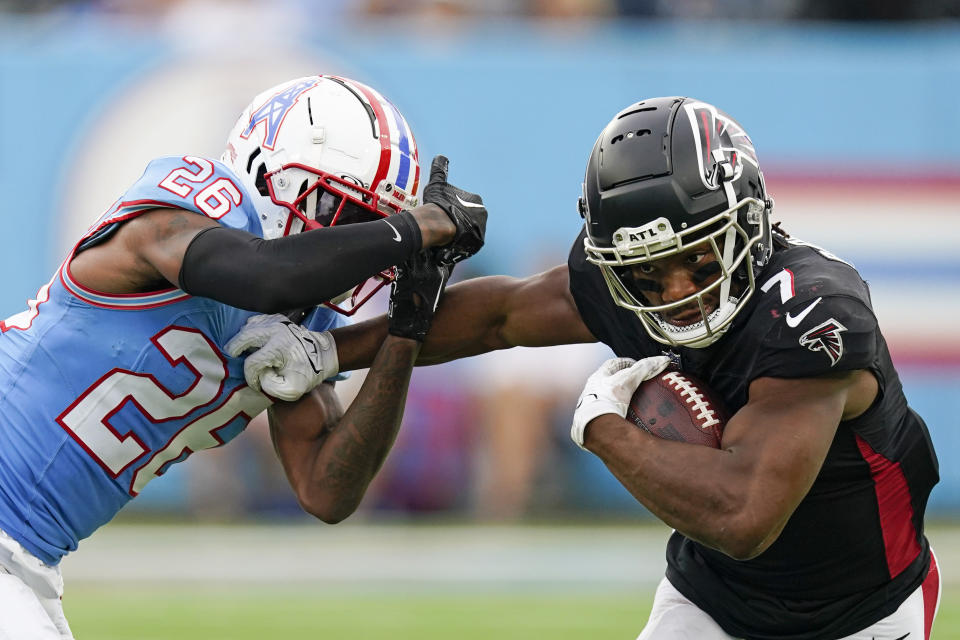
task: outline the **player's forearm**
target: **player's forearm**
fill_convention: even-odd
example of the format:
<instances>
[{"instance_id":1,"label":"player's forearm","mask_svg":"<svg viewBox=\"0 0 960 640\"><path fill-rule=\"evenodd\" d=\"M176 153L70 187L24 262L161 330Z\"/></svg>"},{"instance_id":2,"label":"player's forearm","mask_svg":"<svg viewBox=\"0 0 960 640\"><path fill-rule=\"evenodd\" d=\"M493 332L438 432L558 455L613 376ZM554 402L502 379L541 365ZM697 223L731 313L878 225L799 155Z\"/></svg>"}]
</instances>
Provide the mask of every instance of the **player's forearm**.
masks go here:
<instances>
[{"instance_id":1,"label":"player's forearm","mask_svg":"<svg viewBox=\"0 0 960 640\"><path fill-rule=\"evenodd\" d=\"M303 507L312 514L328 523L336 523L347 517L357 508L371 481L381 466L395 439L401 423L411 371L419 346L415 341L388 336L379 351L357 397L335 425L324 433L317 433L310 456L300 459L299 468L288 472Z\"/></svg>"},{"instance_id":2,"label":"player's forearm","mask_svg":"<svg viewBox=\"0 0 960 640\"><path fill-rule=\"evenodd\" d=\"M516 346L502 330L511 311L508 305L511 289L507 283L514 279L501 276L488 276L464 281L448 288L438 308L417 363L423 365L435 364Z\"/></svg>"},{"instance_id":3,"label":"player's forearm","mask_svg":"<svg viewBox=\"0 0 960 640\"><path fill-rule=\"evenodd\" d=\"M383 315L366 321L333 329L331 333L335 341L338 354L339 371L351 371L369 368L377 355L385 338L388 334L388 326L387 317Z\"/></svg>"},{"instance_id":4,"label":"player's forearm","mask_svg":"<svg viewBox=\"0 0 960 640\"><path fill-rule=\"evenodd\" d=\"M563 265L523 279L506 276L489 276L470 279L448 288L435 317L417 364L432 364L518 346L537 347L597 341L583 322L568 290L567 266Z\"/></svg>"},{"instance_id":5,"label":"player's forearm","mask_svg":"<svg viewBox=\"0 0 960 640\"><path fill-rule=\"evenodd\" d=\"M444 294L416 363L420 365L436 364L511 346L500 337L498 330L502 323L502 318L497 301L484 293L479 278L449 287ZM340 372L366 368L370 366L387 332L387 317L383 315L360 323L335 329L331 332L337 345Z\"/></svg>"},{"instance_id":6,"label":"player's forearm","mask_svg":"<svg viewBox=\"0 0 960 640\"><path fill-rule=\"evenodd\" d=\"M777 521L771 519L772 508L761 514L751 508L748 470L739 468L734 452L661 439L639 429L618 415L601 415L588 424L584 446L603 460L607 467L633 496L660 519L686 536L738 559L747 559L760 553L779 535L788 515Z\"/></svg>"},{"instance_id":7,"label":"player's forearm","mask_svg":"<svg viewBox=\"0 0 960 640\"><path fill-rule=\"evenodd\" d=\"M489 276L470 279L448 287L441 300L416 365L430 365L516 346L544 346L597 341L584 324L569 294L566 267L561 266L524 279L501 276ZM332 331L336 341L341 372L368 367L387 328L386 316Z\"/></svg>"},{"instance_id":8,"label":"player's forearm","mask_svg":"<svg viewBox=\"0 0 960 640\"><path fill-rule=\"evenodd\" d=\"M412 214L403 213L384 220L320 229L268 241L244 231L220 227L206 229L197 234L185 251L178 278L180 288L193 295L211 298L235 307L266 313L311 307L331 299L366 279L402 261L421 248L421 232Z\"/></svg>"}]
</instances>

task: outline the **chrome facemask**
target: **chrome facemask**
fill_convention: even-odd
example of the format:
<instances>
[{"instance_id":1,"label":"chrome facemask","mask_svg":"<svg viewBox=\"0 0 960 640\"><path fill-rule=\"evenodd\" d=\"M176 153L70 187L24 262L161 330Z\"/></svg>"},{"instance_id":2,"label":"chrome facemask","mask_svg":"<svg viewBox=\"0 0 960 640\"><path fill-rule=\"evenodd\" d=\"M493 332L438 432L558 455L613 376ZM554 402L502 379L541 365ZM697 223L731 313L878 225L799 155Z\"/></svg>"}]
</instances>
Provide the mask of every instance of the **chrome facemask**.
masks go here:
<instances>
[{"instance_id":1,"label":"chrome facemask","mask_svg":"<svg viewBox=\"0 0 960 640\"><path fill-rule=\"evenodd\" d=\"M584 242L587 261L599 266L615 304L634 311L650 336L658 342L669 346L699 348L708 346L720 338L755 291L755 277L751 249L762 237L760 221L766 204L755 198L745 198L732 207L695 226L675 230L667 218L659 218L639 227L622 227L613 233L613 247L596 246L587 236ZM686 298L663 305L652 305L634 293L618 272L626 268L672 256L691 249L704 246L711 250L721 271L719 278ZM687 326L672 325L664 320L666 313L693 305L699 308L702 320ZM717 308L708 312L707 296L717 296ZM734 277L742 278L742 290L733 292ZM752 237L745 229L747 222L758 230Z\"/></svg>"}]
</instances>

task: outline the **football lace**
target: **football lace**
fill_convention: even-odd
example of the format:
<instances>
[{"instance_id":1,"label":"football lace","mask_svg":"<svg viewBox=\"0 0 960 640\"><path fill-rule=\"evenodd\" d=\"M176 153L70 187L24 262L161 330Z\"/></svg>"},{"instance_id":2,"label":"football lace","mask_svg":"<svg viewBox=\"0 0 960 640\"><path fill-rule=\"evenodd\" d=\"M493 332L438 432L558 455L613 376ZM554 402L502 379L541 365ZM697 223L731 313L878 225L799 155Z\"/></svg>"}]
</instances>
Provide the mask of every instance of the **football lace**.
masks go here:
<instances>
[{"instance_id":1,"label":"football lace","mask_svg":"<svg viewBox=\"0 0 960 640\"><path fill-rule=\"evenodd\" d=\"M705 397L691 381L677 372L670 372L662 376L663 380L680 392L680 396L685 399L686 404L691 404L697 418L701 423L701 430L720 424L720 420L716 417L716 412Z\"/></svg>"}]
</instances>

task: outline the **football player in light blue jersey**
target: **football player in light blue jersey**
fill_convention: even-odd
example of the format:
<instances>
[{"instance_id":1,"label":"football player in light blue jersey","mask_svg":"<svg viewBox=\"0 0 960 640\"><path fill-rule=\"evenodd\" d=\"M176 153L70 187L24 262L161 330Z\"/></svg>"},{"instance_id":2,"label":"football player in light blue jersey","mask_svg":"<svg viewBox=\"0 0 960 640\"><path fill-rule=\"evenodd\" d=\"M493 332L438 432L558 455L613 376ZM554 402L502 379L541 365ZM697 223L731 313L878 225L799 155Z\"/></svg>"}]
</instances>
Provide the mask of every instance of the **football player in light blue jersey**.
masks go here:
<instances>
[{"instance_id":1,"label":"football player in light blue jersey","mask_svg":"<svg viewBox=\"0 0 960 640\"><path fill-rule=\"evenodd\" d=\"M413 135L400 112L371 87L338 76L312 76L289 81L258 95L236 123L220 161L192 156L159 158L150 163L143 175L87 232L26 310L0 322L0 638L72 639L61 605L60 559L113 516L150 481L197 450L222 445L240 433L252 417L269 408L270 429L282 466L304 510L327 522L338 522L353 512L388 451L398 430L411 369L452 266L481 248L487 214L479 197L446 184L446 158L435 158L423 207L418 205L419 162ZM317 384L337 370L336 349L323 331L338 326L378 289L391 282L391 329L356 400L344 412L330 383ZM284 349L261 349L256 356L269 367L254 389L244 382L245 351L263 345L256 328L283 327ZM293 360L317 390L296 401L305 382L277 373ZM229 342L245 324L249 328L242 343Z\"/></svg>"}]
</instances>

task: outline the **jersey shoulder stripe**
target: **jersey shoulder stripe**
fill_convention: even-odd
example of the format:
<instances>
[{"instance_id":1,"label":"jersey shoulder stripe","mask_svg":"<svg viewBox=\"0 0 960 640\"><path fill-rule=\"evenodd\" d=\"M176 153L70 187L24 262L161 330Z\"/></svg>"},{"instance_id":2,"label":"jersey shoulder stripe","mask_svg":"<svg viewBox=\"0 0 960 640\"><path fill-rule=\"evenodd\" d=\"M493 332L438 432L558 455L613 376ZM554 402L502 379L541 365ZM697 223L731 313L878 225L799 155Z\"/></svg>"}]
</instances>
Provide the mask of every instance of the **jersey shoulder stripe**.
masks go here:
<instances>
[{"instance_id":1,"label":"jersey shoulder stripe","mask_svg":"<svg viewBox=\"0 0 960 640\"><path fill-rule=\"evenodd\" d=\"M172 288L140 294L109 294L96 291L83 286L74 280L70 273L68 264L64 263L58 271L58 278L65 289L75 297L91 305L104 308L122 310L140 310L149 309L189 299L190 295L177 288Z\"/></svg>"}]
</instances>

